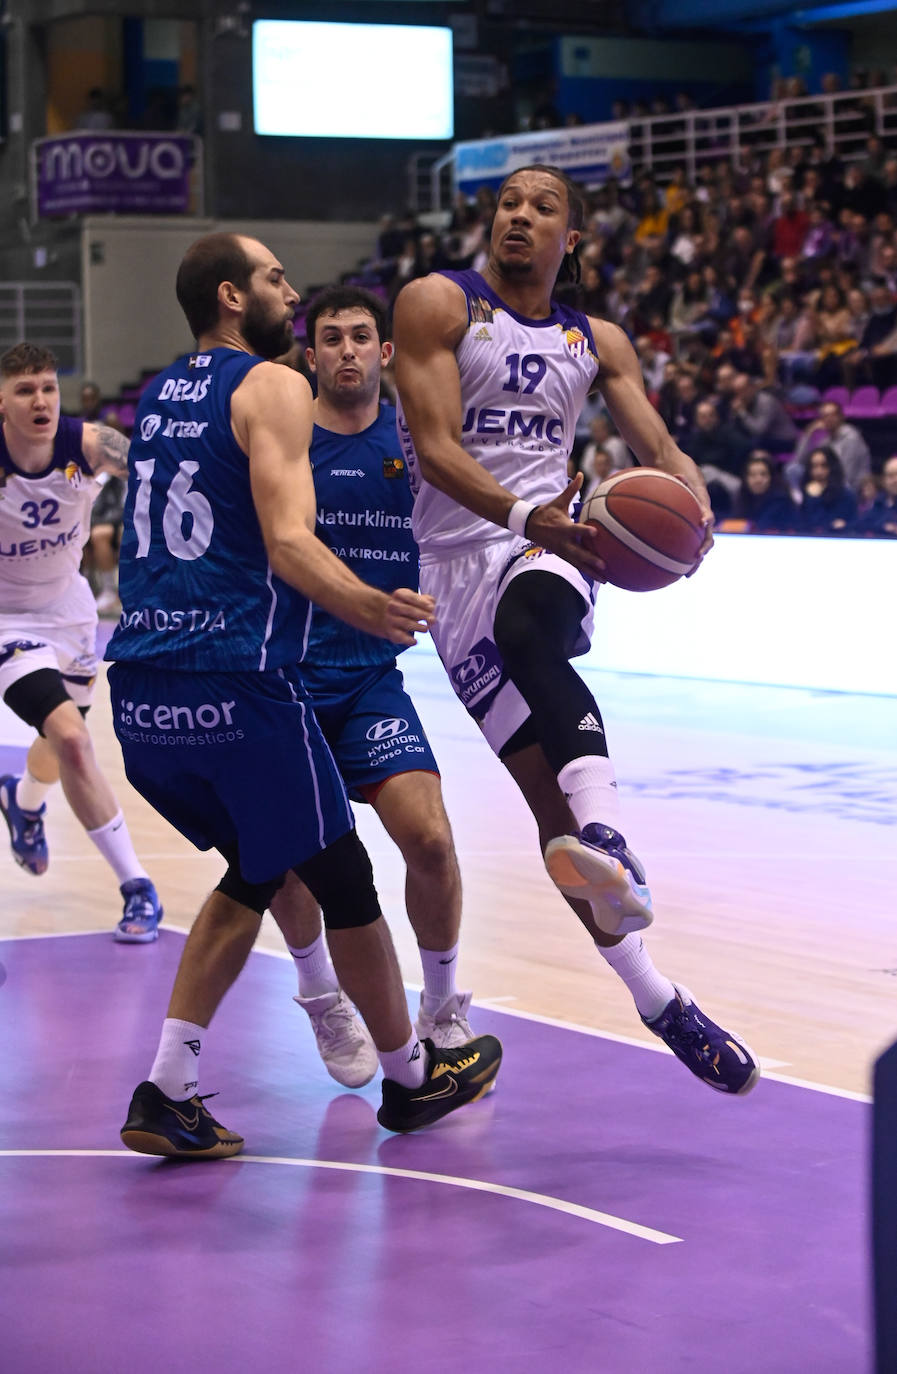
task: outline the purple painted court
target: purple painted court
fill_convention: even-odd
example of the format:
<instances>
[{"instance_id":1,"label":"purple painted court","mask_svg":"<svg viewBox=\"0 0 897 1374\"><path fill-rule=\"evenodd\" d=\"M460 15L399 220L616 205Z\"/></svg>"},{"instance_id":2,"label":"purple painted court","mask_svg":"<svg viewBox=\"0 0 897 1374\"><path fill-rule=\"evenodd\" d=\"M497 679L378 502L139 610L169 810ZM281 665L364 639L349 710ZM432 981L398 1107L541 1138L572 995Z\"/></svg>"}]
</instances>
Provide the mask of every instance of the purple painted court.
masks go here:
<instances>
[{"instance_id":1,"label":"purple painted court","mask_svg":"<svg viewBox=\"0 0 897 1374\"><path fill-rule=\"evenodd\" d=\"M291 966L256 953L220 1013L203 1059L203 1090L221 1089L213 1112L246 1137L246 1155L230 1161L189 1164L156 1161L125 1152L117 1139L131 1090L146 1071L152 1030L163 1012L183 937L169 930L150 950L116 945L108 934L0 941L3 1120L0 1135L3 1272L0 1287L3 1374L145 1374L278 1369L375 1373L426 1368L604 1374L702 1370L707 1374L862 1374L869 1362L863 1164L869 1108L863 1102L764 1078L748 1099L726 1100L692 1079L667 1053L480 1007L475 1027L503 1038L505 1059L496 1093L419 1136L390 1137L376 1125L377 1084L351 1095L328 1079L296 1007Z\"/></svg>"}]
</instances>

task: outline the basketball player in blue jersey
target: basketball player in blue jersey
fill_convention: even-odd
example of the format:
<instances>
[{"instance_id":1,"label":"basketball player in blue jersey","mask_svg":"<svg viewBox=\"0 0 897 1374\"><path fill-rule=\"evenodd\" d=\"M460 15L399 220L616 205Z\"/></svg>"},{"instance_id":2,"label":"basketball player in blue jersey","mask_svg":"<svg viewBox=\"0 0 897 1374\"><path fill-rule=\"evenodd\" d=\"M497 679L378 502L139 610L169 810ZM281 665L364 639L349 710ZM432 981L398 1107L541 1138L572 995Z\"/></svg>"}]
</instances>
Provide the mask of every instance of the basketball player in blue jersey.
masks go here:
<instances>
[{"instance_id":1,"label":"basketball player in blue jersey","mask_svg":"<svg viewBox=\"0 0 897 1374\"><path fill-rule=\"evenodd\" d=\"M341 779L313 713L298 667L308 639L312 599L364 632L407 646L432 618L433 602L406 588L387 593L361 581L314 535L315 503L308 451L312 425L311 388L298 373L268 361L287 350L297 298L271 251L252 238L218 233L203 237L189 249L177 273L177 294L198 347L165 370L145 391L136 414L120 561L121 620L108 649L113 716L129 779L155 808L200 849L217 848L228 866L222 880L204 902L185 944L154 1065L133 1096L121 1139L138 1152L198 1158L235 1154L244 1142L213 1119L197 1095L199 1058L209 1021L252 949L262 916L289 869L296 871L321 906L339 981L367 1021L384 1075L380 1123L394 1132L418 1129L486 1092L498 1069L502 1050L495 1037L480 1037L459 1050L438 1048L411 1030L399 967Z\"/></svg>"},{"instance_id":2,"label":"basketball player in blue jersey","mask_svg":"<svg viewBox=\"0 0 897 1374\"><path fill-rule=\"evenodd\" d=\"M14 713L39 733L29 748L23 775L0 777L0 809L8 826L13 857L24 870L37 876L47 871L49 855L44 826L47 793L60 780L71 809L114 872L124 901L124 912L114 934L119 941L144 944L155 940L163 913L154 886L136 856L122 812L98 765L84 719L91 705L97 673L96 643L97 609L89 586L79 571L82 550L90 534L91 504L102 488L97 478L106 473L119 478L126 473L128 440L110 427L61 416L56 358L49 350L23 341L0 358L0 694Z\"/></svg>"},{"instance_id":3,"label":"basketball player in blue jersey","mask_svg":"<svg viewBox=\"0 0 897 1374\"><path fill-rule=\"evenodd\" d=\"M455 979L461 912L461 882L436 762L396 662L396 646L316 608L301 672L319 722L353 801L370 802L406 863L406 907L419 946L424 980L416 1031L440 1046L458 1046L473 1037L467 1017L471 994L458 992ZM318 382L310 456L315 486L318 537L358 575L389 593L403 585L418 585L418 554L411 532L412 497L397 439L395 408L380 404L381 371L392 357L383 302L362 287L334 286L317 296L306 313L307 361ZM366 1083L378 1069L374 1047L337 982L322 935L317 903L295 877L290 876L271 906L297 964L300 1004L310 1016L323 1061L334 1079L352 1088Z\"/></svg>"},{"instance_id":4,"label":"basketball player in blue jersey","mask_svg":"<svg viewBox=\"0 0 897 1374\"><path fill-rule=\"evenodd\" d=\"M514 171L501 186L485 271L443 272L409 283L397 298L394 329L400 429L416 495L413 528L421 552L421 585L440 605L433 637L457 693L518 785L537 822L548 873L572 906L606 960L629 987L642 1019L698 1077L723 1092L744 1093L753 1086L760 1069L749 1049L703 1014L687 991L656 971L639 932L653 919L643 867L625 842L614 774L598 705L568 660L589 648L595 584L604 578L593 529L572 519L569 511L583 479L568 480L566 466L578 414L589 391L597 385L622 436L641 462L681 478L700 500L707 532L702 553L712 545L710 506L699 469L676 445L646 396L637 357L622 329L555 303L551 293L563 264L578 277L575 250L581 236L583 201L579 189L557 168L537 164Z\"/></svg>"}]
</instances>

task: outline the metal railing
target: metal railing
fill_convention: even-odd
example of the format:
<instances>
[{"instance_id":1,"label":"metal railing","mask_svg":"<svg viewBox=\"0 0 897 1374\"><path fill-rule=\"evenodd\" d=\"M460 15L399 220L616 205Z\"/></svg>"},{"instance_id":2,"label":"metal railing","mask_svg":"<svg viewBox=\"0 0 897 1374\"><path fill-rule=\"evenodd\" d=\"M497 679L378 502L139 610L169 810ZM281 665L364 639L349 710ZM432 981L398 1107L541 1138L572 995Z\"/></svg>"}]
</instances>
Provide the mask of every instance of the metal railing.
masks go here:
<instances>
[{"instance_id":1,"label":"metal railing","mask_svg":"<svg viewBox=\"0 0 897 1374\"><path fill-rule=\"evenodd\" d=\"M826 147L847 162L863 157L867 137L874 133L886 140L897 135L897 86L869 90L816 95L774 102L696 110L629 121L630 156L634 166L654 171L659 181L667 180L676 167L684 167L687 180L693 183L702 164L724 161L737 164L745 155L769 152L777 148L808 146L821 135Z\"/></svg>"},{"instance_id":2,"label":"metal railing","mask_svg":"<svg viewBox=\"0 0 897 1374\"><path fill-rule=\"evenodd\" d=\"M628 121L630 159L635 170L651 170L659 183L668 181L676 168L684 168L687 181L694 184L700 166L726 161L735 165L751 154L766 154L776 148L810 145L821 134L827 148L847 163L863 157L867 137L873 133L888 141L897 139L897 85L866 90L815 95L778 101L677 112ZM409 173L412 208L419 212L449 211L452 202L454 150L443 154L429 153L413 158Z\"/></svg>"},{"instance_id":3,"label":"metal railing","mask_svg":"<svg viewBox=\"0 0 897 1374\"><path fill-rule=\"evenodd\" d=\"M455 154L451 151L439 150L424 150L412 156L408 164L409 207L419 216L444 213L450 209L453 197L452 166Z\"/></svg>"},{"instance_id":4,"label":"metal railing","mask_svg":"<svg viewBox=\"0 0 897 1374\"><path fill-rule=\"evenodd\" d=\"M27 338L49 348L57 355L60 373L80 374L83 369L81 293L78 285L73 282L42 282L0 283L0 353Z\"/></svg>"}]
</instances>

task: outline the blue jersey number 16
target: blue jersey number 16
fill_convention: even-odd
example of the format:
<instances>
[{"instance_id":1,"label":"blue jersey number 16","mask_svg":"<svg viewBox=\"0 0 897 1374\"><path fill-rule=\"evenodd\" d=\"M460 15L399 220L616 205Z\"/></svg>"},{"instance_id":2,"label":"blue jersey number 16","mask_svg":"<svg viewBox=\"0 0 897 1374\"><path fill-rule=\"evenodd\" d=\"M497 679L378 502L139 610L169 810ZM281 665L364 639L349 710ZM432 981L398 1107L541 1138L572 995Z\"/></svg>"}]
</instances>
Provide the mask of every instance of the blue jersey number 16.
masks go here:
<instances>
[{"instance_id":1,"label":"blue jersey number 16","mask_svg":"<svg viewBox=\"0 0 897 1374\"><path fill-rule=\"evenodd\" d=\"M173 557L189 562L203 555L211 542L214 526L214 519L210 503L204 495L192 489L192 477L199 467L196 461L183 461L169 486L162 521L162 530L166 546ZM135 557L142 558L149 554L151 539L150 507L155 459L136 461L135 468L138 478L133 520L138 542Z\"/></svg>"}]
</instances>

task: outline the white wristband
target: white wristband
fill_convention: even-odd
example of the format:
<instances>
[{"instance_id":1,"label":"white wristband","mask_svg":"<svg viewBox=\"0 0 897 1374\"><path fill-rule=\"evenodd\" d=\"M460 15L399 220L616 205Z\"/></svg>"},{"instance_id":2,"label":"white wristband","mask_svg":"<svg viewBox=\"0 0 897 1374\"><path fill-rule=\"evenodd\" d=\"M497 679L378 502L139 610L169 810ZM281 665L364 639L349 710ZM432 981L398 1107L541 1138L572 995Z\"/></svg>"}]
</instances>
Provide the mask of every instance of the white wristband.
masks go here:
<instances>
[{"instance_id":1,"label":"white wristband","mask_svg":"<svg viewBox=\"0 0 897 1374\"><path fill-rule=\"evenodd\" d=\"M528 518L536 508L536 504L522 500L517 500L509 511L507 519L507 529L520 536L525 538L525 528Z\"/></svg>"}]
</instances>

